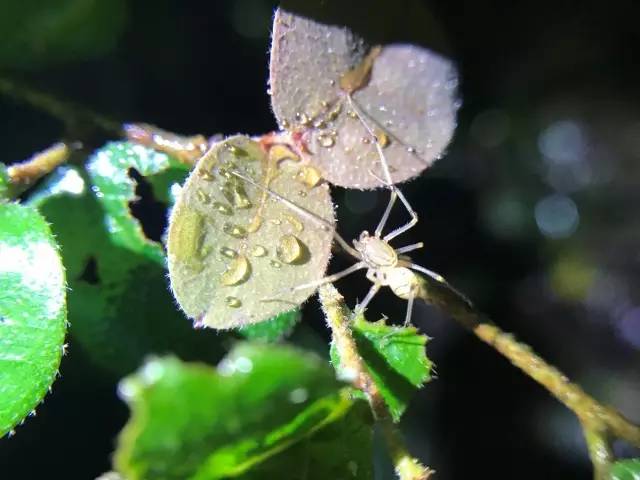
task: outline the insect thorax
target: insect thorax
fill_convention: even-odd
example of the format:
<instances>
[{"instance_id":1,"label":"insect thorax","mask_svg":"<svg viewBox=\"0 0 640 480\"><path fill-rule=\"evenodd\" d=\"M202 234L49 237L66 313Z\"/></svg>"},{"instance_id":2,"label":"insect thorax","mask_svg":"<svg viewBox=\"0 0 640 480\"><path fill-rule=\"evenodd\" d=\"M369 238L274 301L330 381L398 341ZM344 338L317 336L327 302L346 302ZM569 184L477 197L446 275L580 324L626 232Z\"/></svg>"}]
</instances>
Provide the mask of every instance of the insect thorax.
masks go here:
<instances>
[{"instance_id":1,"label":"insect thorax","mask_svg":"<svg viewBox=\"0 0 640 480\"><path fill-rule=\"evenodd\" d=\"M354 240L354 246L361 255L363 260L369 267L374 269L384 267L395 267L398 261L398 257L394 249L386 241L371 235L366 231L363 231L358 240Z\"/></svg>"}]
</instances>

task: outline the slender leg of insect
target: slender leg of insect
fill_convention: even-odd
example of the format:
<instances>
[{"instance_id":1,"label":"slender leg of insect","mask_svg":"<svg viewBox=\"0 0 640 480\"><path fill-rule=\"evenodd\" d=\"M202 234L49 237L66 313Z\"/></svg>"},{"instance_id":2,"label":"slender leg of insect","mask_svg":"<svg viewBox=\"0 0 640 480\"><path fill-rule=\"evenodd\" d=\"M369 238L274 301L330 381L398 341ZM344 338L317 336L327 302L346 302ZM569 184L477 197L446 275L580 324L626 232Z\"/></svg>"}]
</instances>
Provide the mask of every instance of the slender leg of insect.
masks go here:
<instances>
[{"instance_id":1,"label":"slender leg of insect","mask_svg":"<svg viewBox=\"0 0 640 480\"><path fill-rule=\"evenodd\" d=\"M311 212L299 206L277 193L259 184L249 177L237 171L233 170L229 172L236 176L267 193L273 197L279 200L285 205L297 213L315 223L325 230L332 230L335 228L330 223ZM334 237L341 247L355 258L360 259L361 257L358 251L353 248L349 244L344 238L334 231L333 233Z\"/></svg>"},{"instance_id":2,"label":"slender leg of insect","mask_svg":"<svg viewBox=\"0 0 640 480\"><path fill-rule=\"evenodd\" d=\"M366 268L366 264L363 262L358 262L346 269L318 280L299 285L288 289L279 291L275 293L276 296L282 294L289 293L310 288L316 288L327 283L332 283L360 269ZM261 301L278 301L278 298L269 298L268 299L264 299Z\"/></svg>"},{"instance_id":3,"label":"slender leg of insect","mask_svg":"<svg viewBox=\"0 0 640 480\"><path fill-rule=\"evenodd\" d=\"M394 187L386 157L375 133L369 125L361 113L350 95L347 95L347 99L350 106L354 111L364 127L372 138L374 139L375 147L379 156L384 176L384 180L376 176L375 173L371 172L381 183L386 184L392 191L390 201L380 222L375 231L376 236L379 237L385 225L391 210L396 200L396 196L401 200L412 219L407 224L392 231L383 238L385 241L389 241L413 227L418 221L418 217L406 198L398 188Z\"/></svg>"},{"instance_id":4,"label":"slender leg of insect","mask_svg":"<svg viewBox=\"0 0 640 480\"><path fill-rule=\"evenodd\" d=\"M397 254L402 254L418 249L423 248L424 244L423 242L420 242L399 248L395 250Z\"/></svg>"},{"instance_id":5,"label":"slender leg of insect","mask_svg":"<svg viewBox=\"0 0 640 480\"><path fill-rule=\"evenodd\" d=\"M377 293L381 287L380 283L377 282L372 285L364 299L356 306L354 312L357 314L363 313L370 302Z\"/></svg>"},{"instance_id":6,"label":"slender leg of insect","mask_svg":"<svg viewBox=\"0 0 640 480\"><path fill-rule=\"evenodd\" d=\"M411 320L413 307L415 296L413 292L412 292L407 301L407 307L404 325L406 328L409 324L410 326Z\"/></svg>"},{"instance_id":7,"label":"slender leg of insect","mask_svg":"<svg viewBox=\"0 0 640 480\"><path fill-rule=\"evenodd\" d=\"M412 228L418 223L418 216L404 195L395 185L387 183L372 171L368 172L381 182L386 184L392 191L392 199L396 196L400 199L411 217L411 220L406 224L397 228L389 233L383 238L385 241L389 241L399 235ZM381 220L382 227L385 223L390 212L390 207L388 206L383 216L384 224ZM378 232L377 228L375 233L380 233L382 229ZM380 154L382 155L382 151L380 150ZM390 201L389 205L393 205Z\"/></svg>"},{"instance_id":8,"label":"slender leg of insect","mask_svg":"<svg viewBox=\"0 0 640 480\"><path fill-rule=\"evenodd\" d=\"M473 308L473 304L465 295L455 288L450 284L440 275L419 265L408 262L402 265L407 267L411 269L425 274L432 278L438 282L444 285L463 300L468 306Z\"/></svg>"}]
</instances>

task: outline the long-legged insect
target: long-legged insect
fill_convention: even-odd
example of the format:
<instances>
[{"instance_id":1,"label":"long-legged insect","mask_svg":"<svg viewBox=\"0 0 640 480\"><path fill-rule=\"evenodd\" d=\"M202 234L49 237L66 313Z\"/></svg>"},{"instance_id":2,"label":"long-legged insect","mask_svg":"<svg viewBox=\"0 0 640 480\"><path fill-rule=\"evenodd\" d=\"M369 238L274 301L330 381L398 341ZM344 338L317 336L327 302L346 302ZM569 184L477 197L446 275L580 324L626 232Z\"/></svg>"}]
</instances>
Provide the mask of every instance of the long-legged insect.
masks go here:
<instances>
[{"instance_id":1,"label":"long-legged insect","mask_svg":"<svg viewBox=\"0 0 640 480\"><path fill-rule=\"evenodd\" d=\"M420 242L395 249L389 244L392 240L415 226L418 222L418 216L402 193L392 182L387 161L377 137L355 104L350 95L346 95L347 101L375 143L385 179L376 178L390 189L390 200L372 236L366 229L353 242L353 247L335 231L334 238L346 252L356 259L356 263L346 269L313 282L303 284L287 289L283 293L318 287L324 284L334 282L358 270L367 269L366 276L373 284L364 298L356 307L356 313L362 313L382 286L387 286L399 297L408 301L405 319L405 325L410 323L414 301L419 289L419 279L412 271L421 272L449 288L464 300L465 297L448 284L444 278L436 273L412 262L405 254L423 247L424 243ZM257 183L241 172L231 171L232 174L262 190L283 203L297 213L324 229L333 228L327 222L266 187ZM407 223L383 235L391 211L398 198L406 208L411 218Z\"/></svg>"}]
</instances>

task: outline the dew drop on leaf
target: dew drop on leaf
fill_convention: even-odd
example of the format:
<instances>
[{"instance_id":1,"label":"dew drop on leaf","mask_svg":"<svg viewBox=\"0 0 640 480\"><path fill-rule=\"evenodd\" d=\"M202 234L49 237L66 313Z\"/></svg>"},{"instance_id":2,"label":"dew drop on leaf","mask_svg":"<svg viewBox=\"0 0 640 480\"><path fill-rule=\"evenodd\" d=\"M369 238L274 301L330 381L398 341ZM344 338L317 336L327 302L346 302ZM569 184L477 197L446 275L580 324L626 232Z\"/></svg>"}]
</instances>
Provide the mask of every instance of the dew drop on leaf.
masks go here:
<instances>
[{"instance_id":1,"label":"dew drop on leaf","mask_svg":"<svg viewBox=\"0 0 640 480\"><path fill-rule=\"evenodd\" d=\"M222 285L229 286L236 285L246 281L250 273L251 267L246 257L241 254L239 254L232 259L227 268L223 273L220 281Z\"/></svg>"},{"instance_id":2,"label":"dew drop on leaf","mask_svg":"<svg viewBox=\"0 0 640 480\"><path fill-rule=\"evenodd\" d=\"M297 237L293 235L286 235L280 238L276 251L277 256L283 263L292 264L301 258L303 253L303 247Z\"/></svg>"}]
</instances>

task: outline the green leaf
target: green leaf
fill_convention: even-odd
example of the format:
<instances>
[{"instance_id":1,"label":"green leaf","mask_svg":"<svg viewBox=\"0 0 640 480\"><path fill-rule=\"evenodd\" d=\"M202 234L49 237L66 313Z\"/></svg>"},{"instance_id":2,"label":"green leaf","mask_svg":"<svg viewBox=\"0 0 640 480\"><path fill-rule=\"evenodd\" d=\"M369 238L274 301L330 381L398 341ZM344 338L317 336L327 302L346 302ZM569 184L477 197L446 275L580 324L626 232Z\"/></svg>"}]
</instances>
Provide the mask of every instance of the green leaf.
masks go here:
<instances>
[{"instance_id":1,"label":"green leaf","mask_svg":"<svg viewBox=\"0 0 640 480\"><path fill-rule=\"evenodd\" d=\"M640 480L640 458L633 459L627 459L618 461L613 464L610 476L611 480Z\"/></svg>"},{"instance_id":2,"label":"green leaf","mask_svg":"<svg viewBox=\"0 0 640 480\"><path fill-rule=\"evenodd\" d=\"M430 379L432 363L426 356L425 346L428 339L425 335L419 334L415 327L404 327L388 326L382 320L378 322L368 322L360 315L353 323L352 332L359 352L385 401L394 421L399 421L415 391ZM332 345L331 353L332 361L340 373L340 359L336 350Z\"/></svg>"},{"instance_id":3,"label":"green leaf","mask_svg":"<svg viewBox=\"0 0 640 480\"><path fill-rule=\"evenodd\" d=\"M99 202L103 206L108 230L113 237L114 243L151 259L162 265L166 263L161 245L146 238L139 222L132 214L129 208L129 203L135 200L135 181L129 176L129 169L134 169L144 177L151 176L174 169L180 171L171 173L172 177L185 177L187 166L167 155L145 147L127 142L112 142L95 152L89 162L87 167L93 183L93 190ZM168 192L161 192L161 198L168 199Z\"/></svg>"},{"instance_id":4,"label":"green leaf","mask_svg":"<svg viewBox=\"0 0 640 480\"><path fill-rule=\"evenodd\" d=\"M14 203L0 203L0 436L4 435L36 407L54 381L61 359L66 326L65 275L56 244L47 223L36 210Z\"/></svg>"},{"instance_id":5,"label":"green leaf","mask_svg":"<svg viewBox=\"0 0 640 480\"><path fill-rule=\"evenodd\" d=\"M39 67L67 61L87 59L110 51L115 45L126 23L127 12L125 0L55 0L44 2L37 0L3 0L0 18L0 66L7 67L30 68Z\"/></svg>"},{"instance_id":6,"label":"green leaf","mask_svg":"<svg viewBox=\"0 0 640 480\"><path fill-rule=\"evenodd\" d=\"M275 342L289 335L295 326L299 321L301 317L300 308L282 313L267 321L247 326L239 329L239 333L249 340L259 340L267 342Z\"/></svg>"},{"instance_id":7,"label":"green leaf","mask_svg":"<svg viewBox=\"0 0 640 480\"><path fill-rule=\"evenodd\" d=\"M148 479L187 479L210 480L237 476L302 440L320 428L345 417L352 405L328 365L319 358L288 346L240 343L215 369L203 365L183 363L174 358L154 359L145 364L137 374L127 378L120 384L120 392L132 409L132 417L120 436L115 457L115 468L129 480Z\"/></svg>"},{"instance_id":8,"label":"green leaf","mask_svg":"<svg viewBox=\"0 0 640 480\"><path fill-rule=\"evenodd\" d=\"M195 331L188 320L177 310L168 288L165 268L153 259L117 244L116 239L107 229L104 214L82 171L65 165L52 173L39 190L29 199L31 204L38 207L52 225L52 229L61 247L70 288L68 299L70 330L72 337L100 367L119 376L132 372L148 354L173 352L185 359L200 359L215 362L222 354L220 336L210 331Z\"/></svg>"}]
</instances>

